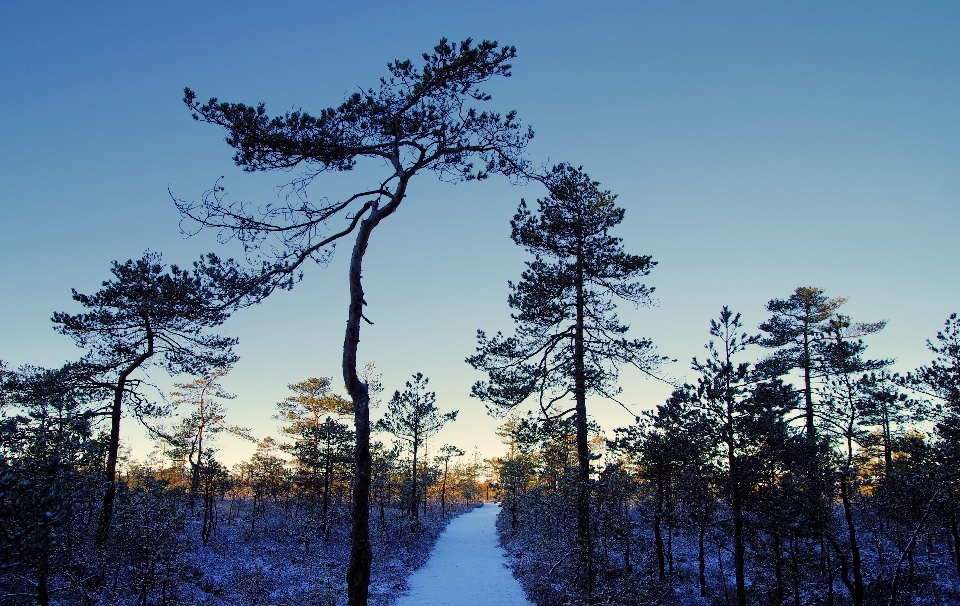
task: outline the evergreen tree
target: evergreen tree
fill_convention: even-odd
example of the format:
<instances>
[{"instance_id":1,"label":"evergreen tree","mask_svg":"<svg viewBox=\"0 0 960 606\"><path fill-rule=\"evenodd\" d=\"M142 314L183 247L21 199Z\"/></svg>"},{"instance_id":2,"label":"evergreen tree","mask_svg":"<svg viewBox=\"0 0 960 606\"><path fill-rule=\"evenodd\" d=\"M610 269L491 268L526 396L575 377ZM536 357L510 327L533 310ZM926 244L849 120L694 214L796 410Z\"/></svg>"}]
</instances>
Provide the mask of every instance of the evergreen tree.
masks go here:
<instances>
[{"instance_id":1,"label":"evergreen tree","mask_svg":"<svg viewBox=\"0 0 960 606\"><path fill-rule=\"evenodd\" d=\"M724 306L718 319L710 321L710 335L718 340L707 343L708 357L702 362L694 358L692 367L699 375L696 387L689 384L674 392L673 398L688 401L701 411L718 445L717 460L724 477L722 492L731 515L737 603L741 606L748 604L746 582L746 546L751 502L764 479L776 475L779 452L788 438L785 415L796 403L795 393L777 379L769 379L752 371L749 362L738 361L739 356L750 346L759 342L760 338L743 333L740 315Z\"/></svg>"},{"instance_id":2,"label":"evergreen tree","mask_svg":"<svg viewBox=\"0 0 960 606\"><path fill-rule=\"evenodd\" d=\"M211 452L210 445L219 433L226 433L250 441L256 441L247 428L226 423L226 409L220 399L234 399L234 395L224 390L218 380L230 371L229 367L213 368L204 376L187 383L175 383L173 404L177 406L189 406L193 408L189 413L174 429L172 436L175 450L182 453L182 457L190 466L191 473L190 490L192 495L198 495L203 462Z\"/></svg>"},{"instance_id":3,"label":"evergreen tree","mask_svg":"<svg viewBox=\"0 0 960 606\"><path fill-rule=\"evenodd\" d=\"M287 387L294 393L277 404L278 413L274 417L285 423L280 432L298 439L302 436L305 430L319 427L326 415L338 418L351 414L352 406L350 401L337 394L333 393L331 387L333 382L331 377L312 377Z\"/></svg>"},{"instance_id":4,"label":"evergreen tree","mask_svg":"<svg viewBox=\"0 0 960 606\"><path fill-rule=\"evenodd\" d=\"M637 478L652 487L654 498L652 524L659 577L662 582L672 570L672 557L663 538L663 522L667 521L671 529L676 523L681 502L699 529L699 546L698 555L701 595L705 596L705 532L713 520L713 503L715 499L712 454L715 447L711 430L703 414L687 397L670 397L665 404L637 419L637 424L616 430L616 438L610 445L613 451L624 457L635 466Z\"/></svg>"},{"instance_id":5,"label":"evergreen tree","mask_svg":"<svg viewBox=\"0 0 960 606\"><path fill-rule=\"evenodd\" d=\"M922 415L935 421L935 431L938 439L935 452L939 462L937 473L944 485L946 501L942 515L944 524L951 536L955 567L960 575L960 318L953 312L947 319L942 330L937 332L935 340L927 340L927 347L935 356L932 362L915 370L898 382L919 394L922 400Z\"/></svg>"},{"instance_id":6,"label":"evergreen tree","mask_svg":"<svg viewBox=\"0 0 960 606\"><path fill-rule=\"evenodd\" d=\"M159 253L146 253L138 261L114 262L111 271L115 279L103 282L102 289L90 296L73 291L73 298L89 311L74 315L56 311L53 318L57 331L72 338L86 353L77 367L92 386L112 392L108 415L111 421L105 474L106 484L97 535L98 545L104 542L110 529L117 486L116 477L120 438L120 425L125 402L131 405L138 419L158 412L139 390L144 383L133 374L155 362L172 374L185 373L202 374L213 368L228 366L238 360L232 349L236 339L208 333L207 329L218 326L228 318L229 312L223 301L224 289L215 271L229 265L210 254L202 268L198 265L193 272L172 265L165 269Z\"/></svg>"},{"instance_id":7,"label":"evergreen tree","mask_svg":"<svg viewBox=\"0 0 960 606\"><path fill-rule=\"evenodd\" d=\"M98 451L92 437L92 425L95 415L90 409L90 392L76 387L71 364L55 370L26 367L15 373L5 371L0 378L0 402L3 406L0 418L0 574L12 575L21 596L31 588L38 606L50 604L51 586L73 563L75 547L71 530L85 503L93 494L95 485L83 471L96 465ZM4 582L6 593L19 593Z\"/></svg>"},{"instance_id":8,"label":"evergreen tree","mask_svg":"<svg viewBox=\"0 0 960 606\"><path fill-rule=\"evenodd\" d=\"M927 339L927 348L936 356L931 363L917 369L900 382L916 391L928 400L928 415L943 423L954 425L960 423L960 318L953 312L946 321L943 329L936 334L936 342Z\"/></svg>"},{"instance_id":9,"label":"evergreen tree","mask_svg":"<svg viewBox=\"0 0 960 606\"><path fill-rule=\"evenodd\" d=\"M346 466L352 461L353 451L355 447L354 434L347 425L329 416L317 425L304 426L300 436L289 450L293 454L298 470L297 478L299 483L306 487L313 503L319 500L321 506L320 517L320 526L325 540L329 540L329 534L331 527L329 520L331 497L334 485L346 470Z\"/></svg>"},{"instance_id":10,"label":"evergreen tree","mask_svg":"<svg viewBox=\"0 0 960 606\"><path fill-rule=\"evenodd\" d=\"M814 409L812 381L820 374L816 353L818 344L826 327L826 322L848 298L826 298L823 289L812 287L798 287L788 299L771 299L765 308L774 315L758 327L767 335L759 341L762 346L778 350L758 366L762 369L767 367L773 376L779 376L796 368L803 372L804 417L806 433L811 440L815 437Z\"/></svg>"},{"instance_id":11,"label":"evergreen tree","mask_svg":"<svg viewBox=\"0 0 960 606\"><path fill-rule=\"evenodd\" d=\"M615 297L637 305L650 305L652 289L638 282L655 264L650 257L625 253L621 240L608 232L622 222L625 211L615 205L615 196L601 189L582 169L558 164L544 180L550 194L539 202L536 215L522 202L512 221L512 239L534 256L517 284L510 283L509 306L514 310L515 334L510 338L498 333L491 339L479 330L477 354L466 359L473 367L488 373L489 381L475 384L473 395L506 411L533 397L537 398L543 415L551 419L573 413L576 421L579 485L577 501L579 556L584 574L582 584L587 596L591 591L593 572L589 509L590 495L590 458L586 398L589 393L614 398L617 393L616 382L623 365L632 365L648 373L661 361L649 340L627 338L628 327L620 322L615 312ZM573 409L557 410L560 402L572 397Z\"/></svg>"},{"instance_id":12,"label":"evergreen tree","mask_svg":"<svg viewBox=\"0 0 960 606\"><path fill-rule=\"evenodd\" d=\"M863 357L866 350L862 337L881 330L886 322L866 323L855 323L847 316L838 314L829 320L819 347L828 378L822 388L824 407L822 415L826 429L834 440L839 441L841 461L836 475L839 485L839 495L844 517L843 528L847 537L845 546L832 532L827 532L826 537L839 558L841 566L841 581L847 589L854 606L863 606L865 597L865 588L862 553L855 516L858 477L854 465L858 447L863 445L869 434L867 420L872 407L869 382L861 381L867 373L882 369L890 364L891 360L867 360Z\"/></svg>"},{"instance_id":13,"label":"evergreen tree","mask_svg":"<svg viewBox=\"0 0 960 606\"><path fill-rule=\"evenodd\" d=\"M372 557L369 538L370 442L369 387L357 370L357 352L366 302L362 282L362 261L374 229L406 200L410 180L419 173L432 172L444 179L483 179L493 173L522 178L530 171L522 154L534 132L522 128L515 114L480 111L472 104L491 99L478 86L496 76L509 76L516 48L487 41L474 45L470 38L457 45L442 39L431 53L424 53L422 67L400 60L388 64L389 75L379 80L379 86L351 94L339 107L322 110L317 117L298 110L271 119L262 104L254 106L221 102L214 98L201 105L194 92L186 88L184 100L195 119L222 126L228 132L227 143L237 150L233 160L246 171L306 169L293 183L298 203L261 207L258 213L245 205L225 203L219 183L199 205L178 201L181 212L196 223L237 237L251 252L274 253L254 275L237 276L236 285L245 285L247 296L258 301L274 289L292 286L307 261L327 262L337 241L356 233L349 270L350 304L343 349L344 382L352 400L357 441L353 490L353 543L348 571L348 606L366 606ZM352 170L361 158L387 169L358 192L340 200L314 204L305 189L322 173ZM342 228L327 233L331 220L343 219Z\"/></svg>"},{"instance_id":14,"label":"evergreen tree","mask_svg":"<svg viewBox=\"0 0 960 606\"><path fill-rule=\"evenodd\" d=\"M414 519L418 519L418 456L426 441L440 431L445 424L456 419L458 411L453 411L441 414L435 404L436 400L435 392L425 390L429 380L420 373L416 373L411 381L406 381L406 389L402 392L396 391L387 405L387 411L376 425L376 430L388 432L408 444L411 452L411 468L410 516Z\"/></svg>"},{"instance_id":15,"label":"evergreen tree","mask_svg":"<svg viewBox=\"0 0 960 606\"><path fill-rule=\"evenodd\" d=\"M434 459L443 465L443 470L441 480L440 498L441 504L441 518L445 518L446 508L447 480L449 472L450 461L455 457L462 457L466 452L455 446L446 443L440 450L440 455Z\"/></svg>"}]
</instances>

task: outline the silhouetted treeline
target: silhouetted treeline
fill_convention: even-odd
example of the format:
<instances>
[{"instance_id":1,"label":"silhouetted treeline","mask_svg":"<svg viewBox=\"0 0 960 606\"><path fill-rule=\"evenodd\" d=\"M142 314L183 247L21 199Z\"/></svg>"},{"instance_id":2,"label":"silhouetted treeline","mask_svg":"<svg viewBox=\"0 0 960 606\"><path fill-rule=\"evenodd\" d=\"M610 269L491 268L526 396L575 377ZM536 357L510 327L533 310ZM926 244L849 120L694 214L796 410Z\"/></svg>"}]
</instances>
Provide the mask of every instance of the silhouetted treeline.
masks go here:
<instances>
[{"instance_id":1,"label":"silhouetted treeline","mask_svg":"<svg viewBox=\"0 0 960 606\"><path fill-rule=\"evenodd\" d=\"M172 401L183 413L170 421L158 412L147 421L158 448L147 462L126 461L121 451L114 482L105 482L111 440L110 391L91 389L70 364L59 370L2 367L0 445L0 604L271 604L293 602L336 604L346 594L344 571L349 553L351 519L353 430L343 419L350 414L350 401L332 393L330 378L313 378L291 385L292 395L277 405L284 440L261 439L252 457L228 470L217 458L217 435L227 433L252 440L249 430L228 423L225 401L233 397L218 382L229 369L220 367L192 381L177 384ZM395 446L374 444L371 534L375 553L370 600L385 604L403 588L407 574L422 563L446 520L484 497L483 468L460 460L462 449L429 443L432 432L420 432L416 464L399 428ZM436 411L431 397L414 411L393 407L395 421L413 426ZM109 489L114 492L109 525L101 535L103 496ZM393 399L417 399L405 391ZM369 382L380 385L370 366Z\"/></svg>"},{"instance_id":2,"label":"silhouetted treeline","mask_svg":"<svg viewBox=\"0 0 960 606\"><path fill-rule=\"evenodd\" d=\"M829 299L820 288L798 288L791 296L767 303L768 317L754 334L744 326L740 315L724 307L718 318L710 321L706 357L694 358L688 382L677 385L667 401L605 438L595 426L591 431L590 515L593 571L583 570L577 541L579 474L575 424L571 418L511 417L501 431L510 453L495 464L504 509L499 524L517 574L539 606L562 604L666 604L875 605L960 603L960 466L960 321L954 313L928 342L932 362L908 373L894 373L891 360L869 358L868 339L884 327L884 322L861 323L841 313L843 298ZM580 579L595 578L591 589Z\"/></svg>"}]
</instances>

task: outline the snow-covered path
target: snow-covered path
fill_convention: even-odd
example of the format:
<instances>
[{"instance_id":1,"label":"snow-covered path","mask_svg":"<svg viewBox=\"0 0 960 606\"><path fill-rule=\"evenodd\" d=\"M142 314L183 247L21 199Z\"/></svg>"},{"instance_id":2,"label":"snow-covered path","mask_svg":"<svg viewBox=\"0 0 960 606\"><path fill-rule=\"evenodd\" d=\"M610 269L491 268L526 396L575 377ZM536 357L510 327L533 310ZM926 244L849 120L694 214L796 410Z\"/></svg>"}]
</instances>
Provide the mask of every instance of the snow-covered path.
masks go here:
<instances>
[{"instance_id":1,"label":"snow-covered path","mask_svg":"<svg viewBox=\"0 0 960 606\"><path fill-rule=\"evenodd\" d=\"M413 573L409 579L409 593L399 598L395 606L487 606L494 604L501 606L532 606L524 597L521 587L504 565L503 552L498 546L495 519L501 508L490 503L453 519L437 541L433 553L425 566Z\"/></svg>"}]
</instances>

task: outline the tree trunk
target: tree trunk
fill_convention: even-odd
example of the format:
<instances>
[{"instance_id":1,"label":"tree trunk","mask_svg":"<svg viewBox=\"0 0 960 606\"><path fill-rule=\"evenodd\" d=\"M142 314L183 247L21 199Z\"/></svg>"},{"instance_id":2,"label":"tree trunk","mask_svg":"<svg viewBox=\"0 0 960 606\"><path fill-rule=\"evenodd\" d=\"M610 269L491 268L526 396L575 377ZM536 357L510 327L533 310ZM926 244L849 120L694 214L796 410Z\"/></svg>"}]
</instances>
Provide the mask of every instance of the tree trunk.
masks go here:
<instances>
[{"instance_id":1,"label":"tree trunk","mask_svg":"<svg viewBox=\"0 0 960 606\"><path fill-rule=\"evenodd\" d=\"M191 511L193 511L193 503L198 492L199 486L203 452L203 436L205 424L204 391L201 391L199 404L200 420L196 443L196 457L197 461L195 465L189 456L192 467L192 471L190 492L191 500Z\"/></svg>"},{"instance_id":2,"label":"tree trunk","mask_svg":"<svg viewBox=\"0 0 960 606\"><path fill-rule=\"evenodd\" d=\"M624 518L625 522L624 526L625 540L625 552L624 556L625 562L625 572L629 574L633 572L631 560L632 533L633 525L630 516L630 509L629 502L625 501L624 504Z\"/></svg>"},{"instance_id":3,"label":"tree trunk","mask_svg":"<svg viewBox=\"0 0 960 606\"><path fill-rule=\"evenodd\" d=\"M956 504L952 502L953 498L951 495L951 524L950 528L953 539L954 546L954 550L956 558L955 563L958 575L960 575L960 528L958 524Z\"/></svg>"},{"instance_id":4,"label":"tree trunk","mask_svg":"<svg viewBox=\"0 0 960 606\"><path fill-rule=\"evenodd\" d=\"M892 456L891 433L889 415L886 402L880 401L883 408L882 412L884 452L884 467L885 477L889 478L891 476L893 463Z\"/></svg>"},{"instance_id":5,"label":"tree trunk","mask_svg":"<svg viewBox=\"0 0 960 606\"><path fill-rule=\"evenodd\" d=\"M814 410L812 397L811 370L812 363L810 353L810 342L809 325L805 322L804 329L803 360L804 382L805 412L805 419L806 435L811 441L815 440Z\"/></svg>"},{"instance_id":6,"label":"tree trunk","mask_svg":"<svg viewBox=\"0 0 960 606\"><path fill-rule=\"evenodd\" d=\"M736 459L732 396L728 395L727 400L727 425L726 429L728 476L730 487L731 507L734 526L734 558L737 601L738 606L747 606L745 583L745 558L744 519L740 490L738 472L738 464Z\"/></svg>"},{"instance_id":7,"label":"tree trunk","mask_svg":"<svg viewBox=\"0 0 960 606\"><path fill-rule=\"evenodd\" d=\"M778 534L773 534L774 566L776 585L774 600L776 604L782 604L784 599L783 578L782 537Z\"/></svg>"},{"instance_id":8,"label":"tree trunk","mask_svg":"<svg viewBox=\"0 0 960 606\"><path fill-rule=\"evenodd\" d=\"M417 520L419 516L418 515L417 483L418 437L415 433L413 443L413 460L411 480L410 515L412 519Z\"/></svg>"},{"instance_id":9,"label":"tree trunk","mask_svg":"<svg viewBox=\"0 0 960 606\"><path fill-rule=\"evenodd\" d=\"M380 209L376 203L371 204L371 214L361 222L355 245L352 253L349 274L350 303L344 341L342 369L346 387L353 403L356 438L355 453L355 468L353 488L353 516L351 534L351 553L347 570L348 606L367 606L372 555L369 534L369 494L371 482L372 464L370 449L370 422L368 385L359 378L357 367L357 353L360 336L360 325L363 315L362 261L373 229L386 217L394 212L404 197L408 176L401 173L397 188L390 203Z\"/></svg>"},{"instance_id":10,"label":"tree trunk","mask_svg":"<svg viewBox=\"0 0 960 606\"><path fill-rule=\"evenodd\" d=\"M119 447L120 425L122 413L122 400L126 377L122 374L114 393L114 400L111 411L111 431L109 440L106 467L106 478L107 482L102 504L95 542L97 546L102 546L108 537L112 521L113 508L117 490L116 477Z\"/></svg>"},{"instance_id":11,"label":"tree trunk","mask_svg":"<svg viewBox=\"0 0 960 606\"><path fill-rule=\"evenodd\" d=\"M585 300L584 295L584 279L582 263L582 251L577 261L576 321L574 339L575 386L576 436L578 463L577 521L577 539L581 570L586 574L584 588L588 601L593 592L593 563L592 542L590 534L590 458L588 436L588 426L585 399L586 391L584 329Z\"/></svg>"},{"instance_id":12,"label":"tree trunk","mask_svg":"<svg viewBox=\"0 0 960 606\"><path fill-rule=\"evenodd\" d=\"M854 606L863 606L864 592L864 585L862 575L861 557L857 539L857 533L853 518L852 506L849 498L846 478L846 474L842 474L840 479L841 497L846 522L848 530L851 554L853 579L847 586Z\"/></svg>"},{"instance_id":13,"label":"tree trunk","mask_svg":"<svg viewBox=\"0 0 960 606\"><path fill-rule=\"evenodd\" d=\"M103 545L107 538L112 524L113 508L117 489L116 478L120 437L120 424L122 413L122 403L127 380L132 373L154 354L154 333L148 320L144 318L146 331L147 349L119 374L117 384L113 387L114 399L111 411L111 432L109 442L105 476L107 483L102 505L101 513L94 544L99 547Z\"/></svg>"},{"instance_id":14,"label":"tree trunk","mask_svg":"<svg viewBox=\"0 0 960 606\"><path fill-rule=\"evenodd\" d=\"M798 540L796 533L794 532L791 537L791 554L792 576L792 585L794 602L794 606L801 606L801 600L800 581L801 579L797 552L798 548L797 544Z\"/></svg>"},{"instance_id":15,"label":"tree trunk","mask_svg":"<svg viewBox=\"0 0 960 606\"><path fill-rule=\"evenodd\" d=\"M328 519L330 496L330 490L332 471L332 453L328 450L324 469L321 517L322 521L321 526L324 533L326 543L329 536L329 523Z\"/></svg>"},{"instance_id":16,"label":"tree trunk","mask_svg":"<svg viewBox=\"0 0 960 606\"><path fill-rule=\"evenodd\" d=\"M662 464L660 464L657 476L657 508L653 526L655 539L655 544L658 566L659 578L662 582L666 577L665 568L665 548L662 533L661 525L664 495Z\"/></svg>"},{"instance_id":17,"label":"tree trunk","mask_svg":"<svg viewBox=\"0 0 960 606\"><path fill-rule=\"evenodd\" d=\"M445 492L446 482L448 470L448 466L449 462L445 460L445 465L442 479L441 488L440 498L441 504L441 519L445 519L445 507L446 503L445 498Z\"/></svg>"},{"instance_id":18,"label":"tree trunk","mask_svg":"<svg viewBox=\"0 0 960 606\"><path fill-rule=\"evenodd\" d=\"M698 577L701 597L707 597L706 582L706 576L705 572L706 568L705 555L705 546L706 524L699 524L698 541Z\"/></svg>"}]
</instances>

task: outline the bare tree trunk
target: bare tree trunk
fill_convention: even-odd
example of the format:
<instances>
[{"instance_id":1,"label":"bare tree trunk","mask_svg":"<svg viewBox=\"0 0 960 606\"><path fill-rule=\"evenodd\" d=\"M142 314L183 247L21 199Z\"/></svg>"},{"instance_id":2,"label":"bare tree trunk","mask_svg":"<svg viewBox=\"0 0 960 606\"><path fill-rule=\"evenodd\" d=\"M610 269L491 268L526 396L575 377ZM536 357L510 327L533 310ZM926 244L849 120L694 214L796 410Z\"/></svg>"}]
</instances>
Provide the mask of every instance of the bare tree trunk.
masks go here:
<instances>
[{"instance_id":1,"label":"bare tree trunk","mask_svg":"<svg viewBox=\"0 0 960 606\"><path fill-rule=\"evenodd\" d=\"M705 571L706 567L705 558L705 546L706 524L702 522L699 526L698 539L698 578L700 589L700 593L701 597L707 597L706 582L706 576Z\"/></svg>"},{"instance_id":2,"label":"bare tree trunk","mask_svg":"<svg viewBox=\"0 0 960 606\"><path fill-rule=\"evenodd\" d=\"M939 494L940 490L939 488L931 497L927 504L925 509L904 551L899 558L891 584L891 594L887 606L895 606L898 597L900 576L902 571L903 561L905 557L912 558L912 551L921 532L934 502Z\"/></svg>"},{"instance_id":3,"label":"bare tree trunk","mask_svg":"<svg viewBox=\"0 0 960 606\"><path fill-rule=\"evenodd\" d=\"M951 494L951 522L950 529L953 540L955 559L955 563L958 575L960 575L960 527L958 527L957 510L956 504L953 502L953 498Z\"/></svg>"},{"instance_id":4,"label":"bare tree trunk","mask_svg":"<svg viewBox=\"0 0 960 606\"><path fill-rule=\"evenodd\" d=\"M418 519L417 481L417 469L418 447L417 440L418 438L415 434L413 444L413 460L411 482L410 512L411 516L414 520Z\"/></svg>"},{"instance_id":5,"label":"bare tree trunk","mask_svg":"<svg viewBox=\"0 0 960 606\"><path fill-rule=\"evenodd\" d=\"M577 538L581 569L586 574L584 586L588 601L593 592L593 563L592 542L590 534L590 487L589 482L590 458L588 436L588 426L585 399L586 385L584 360L585 356L584 337L584 316L585 304L583 288L584 284L583 270L578 259L578 273L576 303L575 350L575 362L576 436L578 463L577 526Z\"/></svg>"},{"instance_id":6,"label":"bare tree trunk","mask_svg":"<svg viewBox=\"0 0 960 606\"><path fill-rule=\"evenodd\" d=\"M103 498L95 541L97 546L103 545L107 538L112 524L112 517L117 488L116 477L119 447L120 427L122 412L122 404L126 375L122 375L114 392L114 400L111 411L111 431L109 440L105 474L107 483Z\"/></svg>"},{"instance_id":7,"label":"bare tree trunk","mask_svg":"<svg viewBox=\"0 0 960 606\"><path fill-rule=\"evenodd\" d=\"M659 578L662 582L666 577L665 566L665 548L662 533L661 525L664 495L662 464L657 467L659 467L657 477L657 512L655 516L653 525L658 566Z\"/></svg>"},{"instance_id":8,"label":"bare tree trunk","mask_svg":"<svg viewBox=\"0 0 960 606\"><path fill-rule=\"evenodd\" d=\"M445 519L445 512L446 504L445 493L447 474L448 472L449 460L445 461L445 465L442 479L440 496L441 506L441 519Z\"/></svg>"},{"instance_id":9,"label":"bare tree trunk","mask_svg":"<svg viewBox=\"0 0 960 606\"><path fill-rule=\"evenodd\" d=\"M728 473L731 495L731 505L734 529L734 557L737 606L747 606L745 582L745 558L744 517L739 484L738 464L735 449L735 438L733 416L733 403L731 398L728 394L727 409L727 453Z\"/></svg>"},{"instance_id":10,"label":"bare tree trunk","mask_svg":"<svg viewBox=\"0 0 960 606\"><path fill-rule=\"evenodd\" d=\"M863 602L864 586L862 575L862 571L861 556L857 539L857 533L853 518L852 505L850 501L845 473L841 478L841 494L844 510L845 519L847 524L850 541L850 545L852 561L853 584L851 590L851 598L855 606L862 606Z\"/></svg>"},{"instance_id":11,"label":"bare tree trunk","mask_svg":"<svg viewBox=\"0 0 960 606\"><path fill-rule=\"evenodd\" d=\"M815 439L814 410L812 397L811 370L812 361L810 355L809 328L805 324L804 329L803 360L804 382L805 411L805 419L806 435L811 441Z\"/></svg>"},{"instance_id":12,"label":"bare tree trunk","mask_svg":"<svg viewBox=\"0 0 960 606\"><path fill-rule=\"evenodd\" d=\"M154 334L150 323L145 319L147 348L142 354L132 361L130 365L121 372L113 389L114 399L111 410L111 430L105 475L107 481L95 543L99 547L106 541L112 524L113 508L117 489L116 476L118 459L123 397L127 381L130 375L154 354Z\"/></svg>"},{"instance_id":13,"label":"bare tree trunk","mask_svg":"<svg viewBox=\"0 0 960 606\"><path fill-rule=\"evenodd\" d=\"M356 438L353 495L353 516L351 534L351 553L347 570L348 606L367 606L372 556L369 533L369 495L371 482L372 464L370 449L370 434L369 391L368 386L358 375L357 354L360 337L360 321L366 319L363 314L362 261L373 229L386 217L394 212L405 195L405 188L409 176L402 174L391 202L381 209L376 203L371 203L371 214L361 222L351 259L349 275L350 304L344 341L342 370L346 387L353 403Z\"/></svg>"},{"instance_id":14,"label":"bare tree trunk","mask_svg":"<svg viewBox=\"0 0 960 606\"><path fill-rule=\"evenodd\" d=\"M845 519L848 531L852 563L848 561L847 557L835 540L828 533L827 537L839 557L841 566L841 580L848 591L854 606L863 606L864 598L864 586L862 576L862 568L860 552L857 540L857 535L852 513L852 508L849 497L845 474L841 474L840 481L840 490ZM851 571L853 575L852 580L850 576Z\"/></svg>"}]
</instances>

